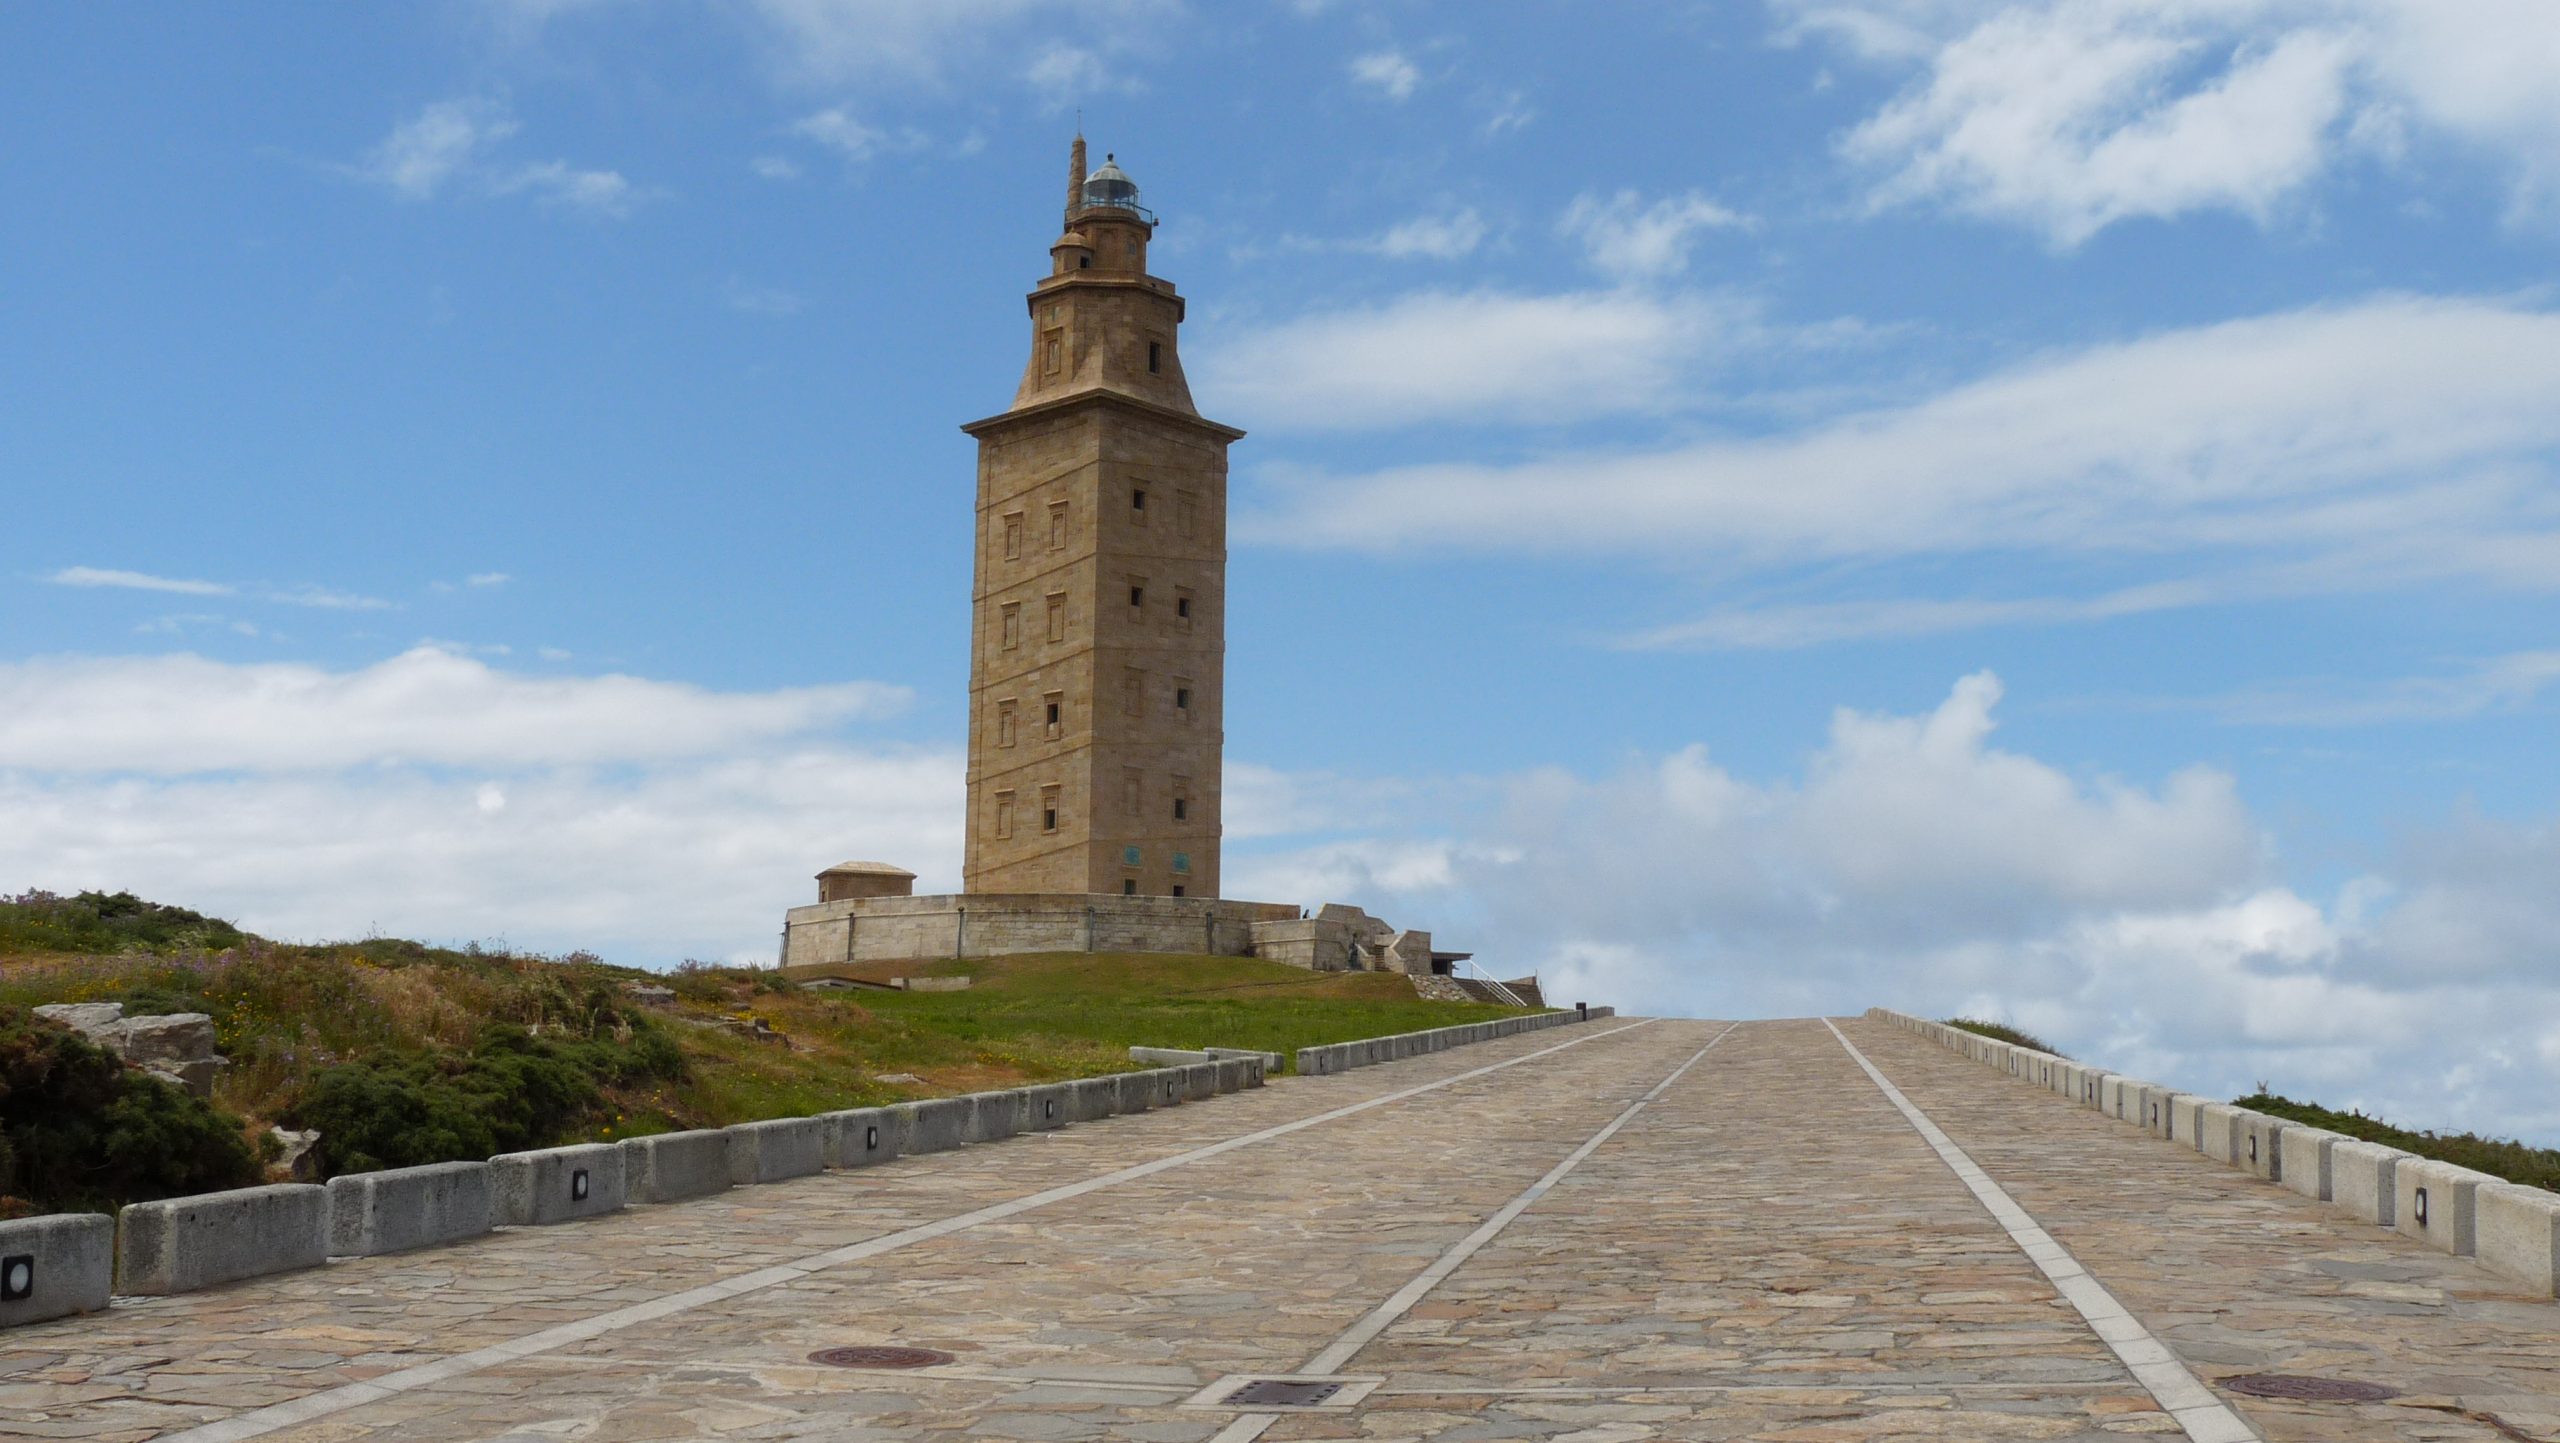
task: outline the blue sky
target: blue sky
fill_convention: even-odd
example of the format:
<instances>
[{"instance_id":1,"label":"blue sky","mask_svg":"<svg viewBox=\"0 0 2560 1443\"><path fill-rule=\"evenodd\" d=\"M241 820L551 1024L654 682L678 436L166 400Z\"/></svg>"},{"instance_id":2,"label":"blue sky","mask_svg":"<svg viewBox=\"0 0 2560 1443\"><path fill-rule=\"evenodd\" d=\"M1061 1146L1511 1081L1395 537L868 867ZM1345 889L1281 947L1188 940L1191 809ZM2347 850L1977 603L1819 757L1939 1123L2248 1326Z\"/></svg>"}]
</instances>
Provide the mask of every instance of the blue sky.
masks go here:
<instances>
[{"instance_id":1,"label":"blue sky","mask_svg":"<svg viewBox=\"0 0 2560 1443\"><path fill-rule=\"evenodd\" d=\"M761 954L817 866L874 855L956 883L972 449L955 427L1006 405L1026 346L1019 296L1044 267L1077 113L1163 214L1155 266L1191 297L1185 359L1204 412L1238 425L1230 627L1230 891L1290 901L1355 900L1599 1001L1681 1012L1998 1008L2074 1047L2212 1091L2253 1083L2560 1139L2560 768L2553 755L2560 565L2560 14L2544 0L1838 0L1486 5L1409 0L461 1L271 17L19 6L0 20L0 574L0 886L133 887L284 935L478 937L641 962Z\"/></svg>"}]
</instances>

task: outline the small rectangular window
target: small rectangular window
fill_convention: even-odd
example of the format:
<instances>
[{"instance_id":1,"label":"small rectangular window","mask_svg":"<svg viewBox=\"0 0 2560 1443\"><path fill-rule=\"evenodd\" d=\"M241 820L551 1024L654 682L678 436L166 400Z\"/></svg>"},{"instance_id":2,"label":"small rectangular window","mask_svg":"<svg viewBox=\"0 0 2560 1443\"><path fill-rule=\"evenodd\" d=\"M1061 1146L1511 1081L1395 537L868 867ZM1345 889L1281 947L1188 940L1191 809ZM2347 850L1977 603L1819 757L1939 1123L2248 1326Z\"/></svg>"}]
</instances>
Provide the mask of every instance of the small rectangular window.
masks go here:
<instances>
[{"instance_id":1,"label":"small rectangular window","mask_svg":"<svg viewBox=\"0 0 2560 1443\"><path fill-rule=\"evenodd\" d=\"M1162 343L1150 341L1148 345L1148 371L1152 374L1161 373Z\"/></svg>"},{"instance_id":2,"label":"small rectangular window","mask_svg":"<svg viewBox=\"0 0 2560 1443\"><path fill-rule=\"evenodd\" d=\"M1175 821L1184 821L1188 820L1187 805L1187 798L1178 796L1173 799L1172 808L1172 816Z\"/></svg>"},{"instance_id":3,"label":"small rectangular window","mask_svg":"<svg viewBox=\"0 0 2560 1443\"><path fill-rule=\"evenodd\" d=\"M1010 699L999 703L997 725L998 747L1010 748L1016 745L1016 703Z\"/></svg>"},{"instance_id":4,"label":"small rectangular window","mask_svg":"<svg viewBox=\"0 0 2560 1443\"><path fill-rule=\"evenodd\" d=\"M1053 376L1063 371L1063 331L1054 329L1048 332L1044 340L1043 363L1044 373Z\"/></svg>"},{"instance_id":5,"label":"small rectangular window","mask_svg":"<svg viewBox=\"0 0 2560 1443\"><path fill-rule=\"evenodd\" d=\"M1175 704L1178 710L1188 713L1191 705L1191 687L1182 684L1175 689Z\"/></svg>"},{"instance_id":6,"label":"small rectangular window","mask_svg":"<svg viewBox=\"0 0 2560 1443\"><path fill-rule=\"evenodd\" d=\"M1047 739L1056 740L1062 736L1063 693L1053 692L1044 696L1044 730Z\"/></svg>"},{"instance_id":7,"label":"small rectangular window","mask_svg":"<svg viewBox=\"0 0 2560 1443\"><path fill-rule=\"evenodd\" d=\"M1193 598L1188 590L1177 589L1175 603L1175 619L1178 627L1188 630L1193 615L1192 608Z\"/></svg>"},{"instance_id":8,"label":"small rectangular window","mask_svg":"<svg viewBox=\"0 0 2560 1443\"><path fill-rule=\"evenodd\" d=\"M1003 554L1006 560L1017 560L1021 557L1024 525L1024 518L1021 513L1012 513L1003 517Z\"/></svg>"},{"instance_id":9,"label":"small rectangular window","mask_svg":"<svg viewBox=\"0 0 2560 1443\"><path fill-rule=\"evenodd\" d=\"M1067 638L1067 598L1065 593L1050 593L1046 599L1046 623L1047 639L1052 643L1063 643Z\"/></svg>"},{"instance_id":10,"label":"small rectangular window","mask_svg":"<svg viewBox=\"0 0 2560 1443\"><path fill-rule=\"evenodd\" d=\"M1147 493L1144 488L1134 488L1131 493L1131 510L1134 524L1141 526L1145 525Z\"/></svg>"},{"instance_id":11,"label":"small rectangular window","mask_svg":"<svg viewBox=\"0 0 2560 1443\"><path fill-rule=\"evenodd\" d=\"M1049 523L1049 549L1054 550L1064 550L1068 543L1068 503L1064 501L1051 502L1048 509Z\"/></svg>"},{"instance_id":12,"label":"small rectangular window","mask_svg":"<svg viewBox=\"0 0 2560 1443\"><path fill-rule=\"evenodd\" d=\"M1017 648L1020 642L1021 620L1020 616L1021 608L1019 603L1007 603L1001 609L1001 644L1004 649Z\"/></svg>"},{"instance_id":13,"label":"small rectangular window","mask_svg":"<svg viewBox=\"0 0 2560 1443\"><path fill-rule=\"evenodd\" d=\"M1172 896L1180 898L1186 895L1186 890L1184 884L1175 884L1172 888Z\"/></svg>"},{"instance_id":14,"label":"small rectangular window","mask_svg":"<svg viewBox=\"0 0 2560 1443\"><path fill-rule=\"evenodd\" d=\"M1015 820L1015 794L1010 791L996 793L994 823L996 836L1000 839L1009 839L1013 835Z\"/></svg>"},{"instance_id":15,"label":"small rectangular window","mask_svg":"<svg viewBox=\"0 0 2560 1443\"><path fill-rule=\"evenodd\" d=\"M1124 878L1123 885L1123 895L1135 896L1137 891L1137 883L1135 878Z\"/></svg>"},{"instance_id":16,"label":"small rectangular window","mask_svg":"<svg viewBox=\"0 0 2560 1443\"><path fill-rule=\"evenodd\" d=\"M1044 787L1041 796L1042 818L1042 830L1044 834L1053 834L1058 831L1060 823L1060 806L1059 789L1055 787Z\"/></svg>"}]
</instances>

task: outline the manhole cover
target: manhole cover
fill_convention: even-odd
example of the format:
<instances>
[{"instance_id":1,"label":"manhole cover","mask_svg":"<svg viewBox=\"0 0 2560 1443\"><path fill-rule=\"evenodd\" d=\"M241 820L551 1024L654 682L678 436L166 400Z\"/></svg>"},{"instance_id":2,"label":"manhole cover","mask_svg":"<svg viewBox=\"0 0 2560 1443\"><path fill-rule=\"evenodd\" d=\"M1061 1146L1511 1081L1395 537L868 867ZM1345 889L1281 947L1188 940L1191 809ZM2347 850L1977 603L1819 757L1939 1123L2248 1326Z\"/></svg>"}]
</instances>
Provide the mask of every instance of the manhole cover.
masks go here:
<instances>
[{"instance_id":1,"label":"manhole cover","mask_svg":"<svg viewBox=\"0 0 2560 1443\"><path fill-rule=\"evenodd\" d=\"M830 1366L853 1369L912 1369L948 1364L956 1361L953 1354L929 1349L888 1346L853 1346L820 1350L809 1355L809 1361Z\"/></svg>"},{"instance_id":2,"label":"manhole cover","mask_svg":"<svg viewBox=\"0 0 2560 1443\"><path fill-rule=\"evenodd\" d=\"M1224 1401L1231 1405L1264 1405L1286 1407L1313 1407L1321 1404L1342 1390L1341 1382L1304 1382L1265 1379L1249 1383L1227 1395Z\"/></svg>"},{"instance_id":3,"label":"manhole cover","mask_svg":"<svg viewBox=\"0 0 2560 1443\"><path fill-rule=\"evenodd\" d=\"M2300 1401L2377 1402L2399 1397L2400 1390L2383 1385L2358 1381L2296 1375L2258 1374L2221 1379L2221 1385L2235 1392L2254 1397Z\"/></svg>"}]
</instances>

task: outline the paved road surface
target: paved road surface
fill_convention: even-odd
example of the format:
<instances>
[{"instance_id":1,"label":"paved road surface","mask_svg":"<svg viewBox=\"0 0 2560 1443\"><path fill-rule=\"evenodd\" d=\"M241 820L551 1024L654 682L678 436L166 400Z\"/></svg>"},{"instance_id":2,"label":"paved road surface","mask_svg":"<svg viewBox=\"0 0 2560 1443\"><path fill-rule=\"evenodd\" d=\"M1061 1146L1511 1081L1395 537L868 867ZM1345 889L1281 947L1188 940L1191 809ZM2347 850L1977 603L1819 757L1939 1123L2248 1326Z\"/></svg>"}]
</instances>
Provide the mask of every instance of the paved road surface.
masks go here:
<instances>
[{"instance_id":1,"label":"paved road surface","mask_svg":"<svg viewBox=\"0 0 2560 1443\"><path fill-rule=\"evenodd\" d=\"M0 1334L0 1437L215 1440L1027 1440L1758 1440L1981 1439L2560 1440L2560 1310L2490 1275L2017 1084L1880 1023L1623 1021L1545 1033L985 1147L405 1256L367 1260ZM2259 1370L2358 1378L2404 1389L2392 1404L2266 1404L2211 1386ZM1255 1373L1352 1379L1316 1411L1196 1405ZM917 1372L844 1371L807 1362L814 1350L867 1343L941 1348L958 1361Z\"/></svg>"}]
</instances>

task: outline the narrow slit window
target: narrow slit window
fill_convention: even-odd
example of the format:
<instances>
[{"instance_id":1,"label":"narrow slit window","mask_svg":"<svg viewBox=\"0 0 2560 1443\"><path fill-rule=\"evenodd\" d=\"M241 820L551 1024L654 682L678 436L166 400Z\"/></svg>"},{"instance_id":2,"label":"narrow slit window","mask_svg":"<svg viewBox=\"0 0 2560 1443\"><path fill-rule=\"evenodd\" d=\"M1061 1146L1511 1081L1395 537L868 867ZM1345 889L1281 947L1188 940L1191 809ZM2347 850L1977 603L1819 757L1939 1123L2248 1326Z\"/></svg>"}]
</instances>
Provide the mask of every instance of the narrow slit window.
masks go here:
<instances>
[{"instance_id":1,"label":"narrow slit window","mask_svg":"<svg viewBox=\"0 0 2560 1443\"><path fill-rule=\"evenodd\" d=\"M1147 499L1147 492L1142 488L1133 488L1131 495L1131 510L1136 524L1144 525Z\"/></svg>"},{"instance_id":2,"label":"narrow slit window","mask_svg":"<svg viewBox=\"0 0 2560 1443\"><path fill-rule=\"evenodd\" d=\"M1148 345L1148 371L1152 374L1161 373L1162 349L1161 343L1150 341Z\"/></svg>"},{"instance_id":3,"label":"narrow slit window","mask_svg":"<svg viewBox=\"0 0 2560 1443\"><path fill-rule=\"evenodd\" d=\"M1177 709L1187 713L1191 706L1191 688L1187 686L1178 686L1175 691L1175 704Z\"/></svg>"},{"instance_id":4,"label":"narrow slit window","mask_svg":"<svg viewBox=\"0 0 2560 1443\"><path fill-rule=\"evenodd\" d=\"M1044 834L1055 834L1060 828L1060 801L1058 788L1043 788L1041 801L1042 811L1042 830Z\"/></svg>"}]
</instances>

